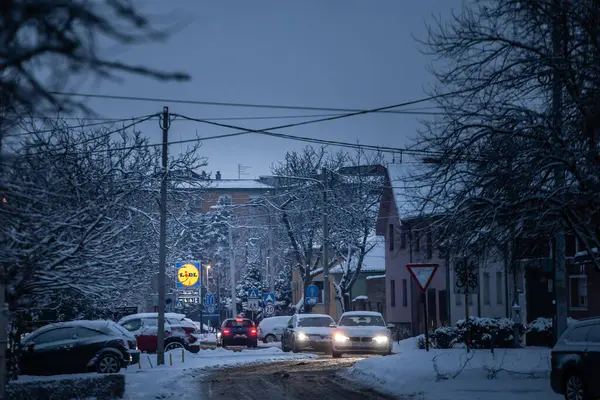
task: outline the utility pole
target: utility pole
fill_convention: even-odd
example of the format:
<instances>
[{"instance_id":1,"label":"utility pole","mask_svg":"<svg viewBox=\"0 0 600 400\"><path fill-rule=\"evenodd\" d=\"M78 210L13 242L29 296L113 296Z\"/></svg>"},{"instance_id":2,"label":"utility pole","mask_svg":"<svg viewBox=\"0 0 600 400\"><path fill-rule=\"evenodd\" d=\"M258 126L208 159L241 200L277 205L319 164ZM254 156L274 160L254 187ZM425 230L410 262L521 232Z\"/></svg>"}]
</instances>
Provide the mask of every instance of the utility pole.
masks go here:
<instances>
[{"instance_id":1,"label":"utility pole","mask_svg":"<svg viewBox=\"0 0 600 400\"><path fill-rule=\"evenodd\" d=\"M562 51L564 31L562 24L562 0L553 0L553 10L552 15L554 19L552 23L552 35L554 63L554 71L552 81L552 100L553 128L556 135L562 135L562 132L563 80L564 61ZM555 302L556 322L554 325L555 342L563 334L567 327L567 294L566 279L565 256L565 234L561 227L560 231L555 234L553 250L554 272L554 284ZM555 180L556 186L560 189L564 184L564 169L558 166L555 171Z\"/></svg>"},{"instance_id":2,"label":"utility pole","mask_svg":"<svg viewBox=\"0 0 600 400\"><path fill-rule=\"evenodd\" d=\"M329 257L328 253L329 237L328 214L328 209L327 190L328 186L327 181L327 172L326 168L322 168L323 196L323 252L322 256L323 260L323 278L324 296L325 314L330 315L330 295L329 272Z\"/></svg>"},{"instance_id":3,"label":"utility pole","mask_svg":"<svg viewBox=\"0 0 600 400\"><path fill-rule=\"evenodd\" d=\"M231 302L230 306L231 312L231 317L234 318L236 314L237 309L236 292L235 265L235 258L233 242L233 228L229 222L228 227L229 244L230 254L230 275L231 283L230 281L231 289L230 288L231 296Z\"/></svg>"},{"instance_id":4,"label":"utility pole","mask_svg":"<svg viewBox=\"0 0 600 400\"><path fill-rule=\"evenodd\" d=\"M7 336L8 332L8 310L6 306L7 273L5 263L2 262L0 272L0 400L6 400L7 366L6 360L7 352L6 352L8 340ZM5 117L4 106L4 98L0 96L0 163L2 160L2 149L4 134L4 129L3 122ZM2 197L0 200L0 207L4 207L4 193L2 193ZM3 176L0 174L0 181L3 186Z\"/></svg>"},{"instance_id":5,"label":"utility pole","mask_svg":"<svg viewBox=\"0 0 600 400\"><path fill-rule=\"evenodd\" d=\"M165 286L166 278L166 235L167 201L168 155L168 132L170 123L168 107L164 106L163 111L161 127L163 132L162 139L162 166L161 177L160 200L160 227L159 250L158 303L158 321L157 354L157 365L164 365L164 350L165 328L165 322L166 290Z\"/></svg>"}]
</instances>

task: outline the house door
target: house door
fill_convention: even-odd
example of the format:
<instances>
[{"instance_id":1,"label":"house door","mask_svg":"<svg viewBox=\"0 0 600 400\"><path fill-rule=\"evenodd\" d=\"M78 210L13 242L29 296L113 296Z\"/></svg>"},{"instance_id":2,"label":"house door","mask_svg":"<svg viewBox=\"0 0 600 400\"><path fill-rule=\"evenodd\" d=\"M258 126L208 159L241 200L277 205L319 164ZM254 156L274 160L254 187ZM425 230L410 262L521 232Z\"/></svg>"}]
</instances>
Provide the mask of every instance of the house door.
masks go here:
<instances>
[{"instance_id":1,"label":"house door","mask_svg":"<svg viewBox=\"0 0 600 400\"><path fill-rule=\"evenodd\" d=\"M537 318L542 317L548 318L553 315L553 303L554 298L552 277L551 273L545 271L539 268L530 268L532 267L526 269L526 287L527 317L528 321L532 321Z\"/></svg>"}]
</instances>

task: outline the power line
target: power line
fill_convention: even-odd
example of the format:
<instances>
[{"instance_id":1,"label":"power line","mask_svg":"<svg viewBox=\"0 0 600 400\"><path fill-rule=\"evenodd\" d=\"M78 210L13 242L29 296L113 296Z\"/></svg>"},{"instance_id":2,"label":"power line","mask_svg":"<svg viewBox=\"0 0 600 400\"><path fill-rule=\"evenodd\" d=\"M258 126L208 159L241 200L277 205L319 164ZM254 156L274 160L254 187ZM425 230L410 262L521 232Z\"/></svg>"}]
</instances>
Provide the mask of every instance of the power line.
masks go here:
<instances>
[{"instance_id":1,"label":"power line","mask_svg":"<svg viewBox=\"0 0 600 400\"><path fill-rule=\"evenodd\" d=\"M50 94L62 96L77 97L96 98L118 100L139 101L178 104L205 105L231 107L252 108L280 109L293 110L318 111L324 111L350 113L362 112L367 110L343 108L303 106L276 105L270 104L237 103L227 102L205 101L158 98L134 96L107 95L86 93L64 92L49 92ZM459 91L424 98L403 103L405 105L409 105L421 103L440 98L460 93ZM374 112L379 113L405 114L402 110L382 109ZM401 105L396 106L401 108Z\"/></svg>"}]
</instances>

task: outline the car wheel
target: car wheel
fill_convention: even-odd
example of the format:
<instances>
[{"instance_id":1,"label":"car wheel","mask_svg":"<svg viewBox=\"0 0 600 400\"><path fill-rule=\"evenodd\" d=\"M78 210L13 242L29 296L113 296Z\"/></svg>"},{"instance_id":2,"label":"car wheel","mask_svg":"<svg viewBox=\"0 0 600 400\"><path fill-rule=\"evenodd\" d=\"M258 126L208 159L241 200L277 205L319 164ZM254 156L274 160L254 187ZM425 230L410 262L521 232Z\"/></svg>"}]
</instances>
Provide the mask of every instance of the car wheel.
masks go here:
<instances>
[{"instance_id":1,"label":"car wheel","mask_svg":"<svg viewBox=\"0 0 600 400\"><path fill-rule=\"evenodd\" d=\"M248 343L248 348L257 348L258 346L258 345L257 341L252 341Z\"/></svg>"},{"instance_id":2,"label":"car wheel","mask_svg":"<svg viewBox=\"0 0 600 400\"><path fill-rule=\"evenodd\" d=\"M264 338L263 342L266 343L273 343L277 341L275 336L271 334L269 334Z\"/></svg>"},{"instance_id":3,"label":"car wheel","mask_svg":"<svg viewBox=\"0 0 600 400\"><path fill-rule=\"evenodd\" d=\"M190 347L186 350L188 351L189 351L189 352L194 354L199 353L200 349L200 346L192 346L194 347Z\"/></svg>"},{"instance_id":4,"label":"car wheel","mask_svg":"<svg viewBox=\"0 0 600 400\"><path fill-rule=\"evenodd\" d=\"M341 358L343 354L343 353L335 351L332 350L332 357L335 358Z\"/></svg>"},{"instance_id":5,"label":"car wheel","mask_svg":"<svg viewBox=\"0 0 600 400\"><path fill-rule=\"evenodd\" d=\"M121 368L121 364L120 360L116 355L110 354L103 354L99 359L97 365L97 373L107 374L118 373Z\"/></svg>"},{"instance_id":6,"label":"car wheel","mask_svg":"<svg viewBox=\"0 0 600 400\"><path fill-rule=\"evenodd\" d=\"M300 350L296 343L295 339L292 344L292 352L296 353L300 352Z\"/></svg>"},{"instance_id":7,"label":"car wheel","mask_svg":"<svg viewBox=\"0 0 600 400\"><path fill-rule=\"evenodd\" d=\"M568 378L565 387L565 399L570 400L587 400L588 396L585 384L582 378L579 375L575 374Z\"/></svg>"},{"instance_id":8,"label":"car wheel","mask_svg":"<svg viewBox=\"0 0 600 400\"><path fill-rule=\"evenodd\" d=\"M167 352L172 350L184 348L184 346L181 342L175 341L171 341L173 342L169 342L165 347L165 351Z\"/></svg>"}]
</instances>

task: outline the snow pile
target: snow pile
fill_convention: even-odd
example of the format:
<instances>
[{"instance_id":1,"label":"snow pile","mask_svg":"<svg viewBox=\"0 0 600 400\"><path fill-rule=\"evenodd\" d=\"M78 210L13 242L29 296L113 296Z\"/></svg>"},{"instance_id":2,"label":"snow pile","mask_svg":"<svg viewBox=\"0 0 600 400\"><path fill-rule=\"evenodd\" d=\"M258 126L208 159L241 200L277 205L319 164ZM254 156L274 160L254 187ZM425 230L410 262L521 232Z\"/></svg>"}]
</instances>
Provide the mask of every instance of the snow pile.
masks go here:
<instances>
[{"instance_id":1,"label":"snow pile","mask_svg":"<svg viewBox=\"0 0 600 400\"><path fill-rule=\"evenodd\" d=\"M514 400L530 400L536 398L544 398L550 400L562 398L552 392L549 381L550 357L549 348L497 349L493 355L489 350L476 350L467 354L466 349L433 349L429 352L417 348L417 338L410 338L395 345L394 356L363 359L348 371L350 378L358 381L395 396L413 397L417 399L453 400L457 399Z\"/></svg>"}]
</instances>

